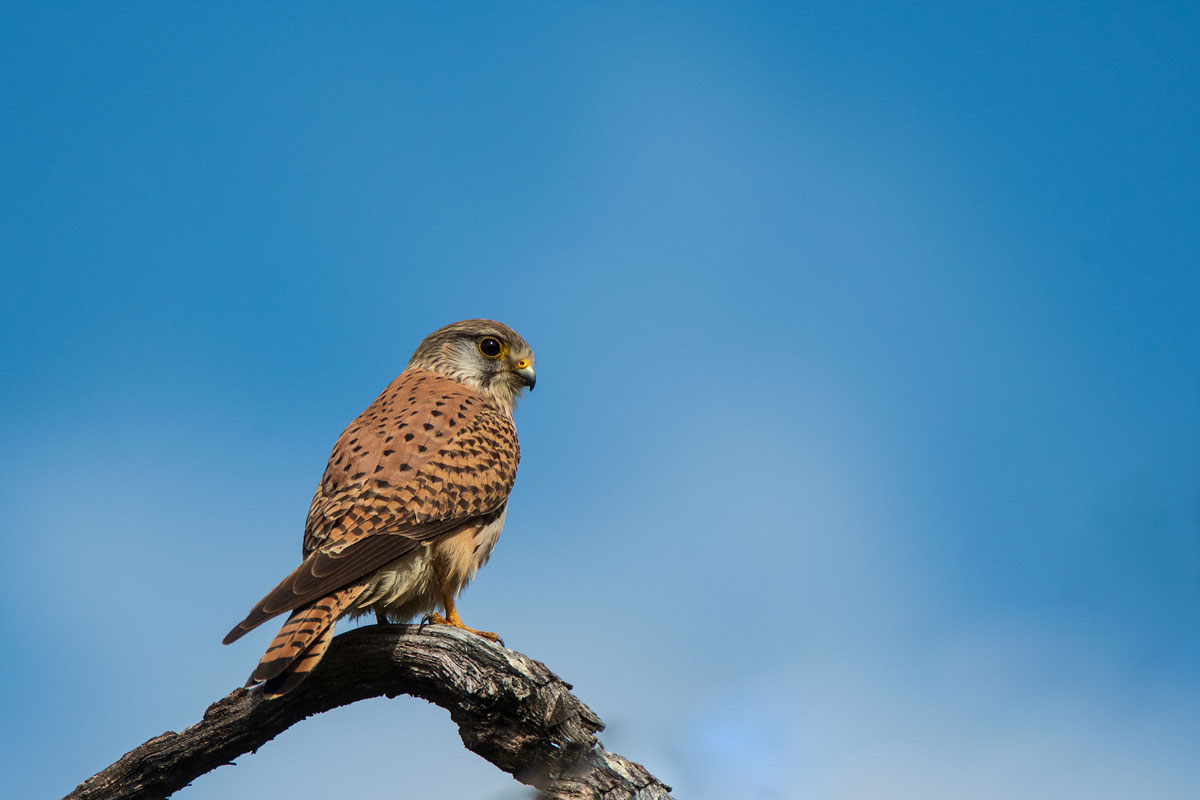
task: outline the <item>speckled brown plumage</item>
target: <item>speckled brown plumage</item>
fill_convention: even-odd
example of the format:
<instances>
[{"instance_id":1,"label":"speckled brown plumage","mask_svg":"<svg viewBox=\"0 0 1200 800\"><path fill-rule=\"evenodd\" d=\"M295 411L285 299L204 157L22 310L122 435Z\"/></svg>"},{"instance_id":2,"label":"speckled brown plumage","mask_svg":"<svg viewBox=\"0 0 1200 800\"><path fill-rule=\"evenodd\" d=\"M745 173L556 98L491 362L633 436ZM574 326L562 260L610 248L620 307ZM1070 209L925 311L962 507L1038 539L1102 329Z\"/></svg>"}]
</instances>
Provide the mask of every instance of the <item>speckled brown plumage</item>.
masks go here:
<instances>
[{"instance_id":1,"label":"speckled brown plumage","mask_svg":"<svg viewBox=\"0 0 1200 800\"><path fill-rule=\"evenodd\" d=\"M515 479L520 453L511 414L520 389L533 384L533 353L523 339L508 327L490 320L467 320L436 331L423 341L404 372L342 433L335 445L308 514L303 545L304 562L267 594L225 638L227 644L277 614L293 611L250 679L251 684L267 682L268 693L280 694L297 684L320 660L338 617L373 612L381 619L402 620L444 606L447 616L433 619L462 627L452 600L488 558L503 523L507 500Z\"/></svg>"}]
</instances>

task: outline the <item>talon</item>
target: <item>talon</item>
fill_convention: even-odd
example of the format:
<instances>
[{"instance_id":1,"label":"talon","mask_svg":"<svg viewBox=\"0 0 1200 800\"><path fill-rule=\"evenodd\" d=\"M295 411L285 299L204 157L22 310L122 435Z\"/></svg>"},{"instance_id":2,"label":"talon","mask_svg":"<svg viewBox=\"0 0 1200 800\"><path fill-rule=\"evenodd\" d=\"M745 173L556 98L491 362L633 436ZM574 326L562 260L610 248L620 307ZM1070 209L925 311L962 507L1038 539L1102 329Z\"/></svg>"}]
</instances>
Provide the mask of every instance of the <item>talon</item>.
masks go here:
<instances>
[{"instance_id":1,"label":"talon","mask_svg":"<svg viewBox=\"0 0 1200 800\"><path fill-rule=\"evenodd\" d=\"M503 641L499 635L492 632L482 631L468 627L461 620L454 603L454 591L450 591L443 588L442 593L443 606L447 612L445 618L435 612L431 612L424 618L432 624L443 624L464 630L499 644L503 647ZM435 560L435 575L438 575L438 566ZM438 576L438 581L442 583L442 578Z\"/></svg>"},{"instance_id":2,"label":"talon","mask_svg":"<svg viewBox=\"0 0 1200 800\"><path fill-rule=\"evenodd\" d=\"M445 625L472 633L504 646L501 637L496 633L474 629L467 626L463 623L452 604L447 618L436 612L430 612L423 617L419 630L423 630L426 624Z\"/></svg>"}]
</instances>

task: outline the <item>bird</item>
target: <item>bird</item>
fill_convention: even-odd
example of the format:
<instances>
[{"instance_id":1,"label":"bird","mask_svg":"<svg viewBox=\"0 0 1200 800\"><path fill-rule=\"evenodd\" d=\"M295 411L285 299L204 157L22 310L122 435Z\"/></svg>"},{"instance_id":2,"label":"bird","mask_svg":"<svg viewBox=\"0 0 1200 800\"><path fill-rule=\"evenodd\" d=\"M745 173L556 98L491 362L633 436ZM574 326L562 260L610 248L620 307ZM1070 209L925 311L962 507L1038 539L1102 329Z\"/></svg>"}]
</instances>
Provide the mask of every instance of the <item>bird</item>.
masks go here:
<instances>
[{"instance_id":1,"label":"bird","mask_svg":"<svg viewBox=\"0 0 1200 800\"><path fill-rule=\"evenodd\" d=\"M443 327L423 338L404 370L338 437L311 504L305 524L302 563L261 599L222 641L229 644L276 615L291 612L246 683L274 699L294 689L311 673L328 649L337 619L373 614L379 623L404 622L423 614L427 623L453 626L497 642L497 634L466 627L457 610L454 599L488 560L502 528L521 453L512 414L523 389L533 390L536 380L533 349L512 328L491 319L467 319Z\"/></svg>"}]
</instances>

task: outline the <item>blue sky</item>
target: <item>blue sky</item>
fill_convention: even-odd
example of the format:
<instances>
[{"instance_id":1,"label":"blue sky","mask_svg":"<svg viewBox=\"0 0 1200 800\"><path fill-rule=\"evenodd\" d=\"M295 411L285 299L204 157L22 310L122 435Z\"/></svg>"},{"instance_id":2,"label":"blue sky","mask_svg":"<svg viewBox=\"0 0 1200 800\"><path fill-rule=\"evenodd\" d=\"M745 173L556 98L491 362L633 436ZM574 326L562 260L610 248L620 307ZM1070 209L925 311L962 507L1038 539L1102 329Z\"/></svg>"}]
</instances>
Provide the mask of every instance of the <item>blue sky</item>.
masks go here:
<instances>
[{"instance_id":1,"label":"blue sky","mask_svg":"<svg viewBox=\"0 0 1200 800\"><path fill-rule=\"evenodd\" d=\"M146 738L187 725L249 674L272 630L222 648L222 634L297 561L307 504L336 435L403 366L421 336L455 319L487 315L514 325L538 351L539 388L517 411L524 458L503 538L460 607L465 619L555 669L610 724L603 740L692 798L1196 797L1200 786L1200 339L1200 15L1191 3L796 6L792 4L385 4L354 7L6 4L0 35L0 364L0 498L9 569L0 613L5 784L18 796L59 796ZM364 703L310 720L178 794L184 800L407 792L414 796L526 797L517 783L462 748L445 712L412 699Z\"/></svg>"}]
</instances>

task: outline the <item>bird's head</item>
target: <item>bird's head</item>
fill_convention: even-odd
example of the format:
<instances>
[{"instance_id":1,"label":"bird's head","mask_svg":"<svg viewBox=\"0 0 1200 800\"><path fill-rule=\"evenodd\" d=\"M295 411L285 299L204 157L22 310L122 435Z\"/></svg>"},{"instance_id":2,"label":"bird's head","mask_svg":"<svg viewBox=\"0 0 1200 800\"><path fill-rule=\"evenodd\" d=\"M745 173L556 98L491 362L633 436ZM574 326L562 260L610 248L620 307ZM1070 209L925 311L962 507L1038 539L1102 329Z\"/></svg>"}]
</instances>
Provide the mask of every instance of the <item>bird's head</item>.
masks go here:
<instances>
[{"instance_id":1,"label":"bird's head","mask_svg":"<svg viewBox=\"0 0 1200 800\"><path fill-rule=\"evenodd\" d=\"M504 324L487 319L471 319L450 324L432 333L422 341L410 360L409 367L417 367L441 374L492 395L503 408L511 411L521 390L527 387L532 390L536 381L533 351L521 336Z\"/></svg>"}]
</instances>

